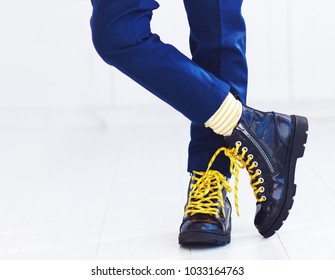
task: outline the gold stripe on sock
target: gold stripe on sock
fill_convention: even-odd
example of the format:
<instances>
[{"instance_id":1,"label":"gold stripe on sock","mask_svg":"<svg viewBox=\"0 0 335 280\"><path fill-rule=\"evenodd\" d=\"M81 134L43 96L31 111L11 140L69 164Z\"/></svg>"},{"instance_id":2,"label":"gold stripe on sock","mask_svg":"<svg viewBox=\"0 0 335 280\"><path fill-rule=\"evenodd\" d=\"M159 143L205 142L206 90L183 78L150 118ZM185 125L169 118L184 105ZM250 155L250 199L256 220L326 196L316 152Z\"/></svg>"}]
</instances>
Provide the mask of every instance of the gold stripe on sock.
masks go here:
<instances>
[{"instance_id":1,"label":"gold stripe on sock","mask_svg":"<svg viewBox=\"0 0 335 280\"><path fill-rule=\"evenodd\" d=\"M227 108L231 108L231 102L233 102L232 98L230 97L234 97L229 93L227 97L225 98L223 102L219 108L214 114L205 124L206 127L214 127L219 123L221 122Z\"/></svg>"},{"instance_id":2,"label":"gold stripe on sock","mask_svg":"<svg viewBox=\"0 0 335 280\"><path fill-rule=\"evenodd\" d=\"M242 112L242 106L241 102L236 99L230 92L220 107L214 114L204 125L211 128L218 134L226 136L230 135L237 124L241 116Z\"/></svg>"},{"instance_id":3,"label":"gold stripe on sock","mask_svg":"<svg viewBox=\"0 0 335 280\"><path fill-rule=\"evenodd\" d=\"M232 126L234 128L240 117L240 113L239 106L234 106L231 113L230 113L228 118L226 120L225 124L221 126L221 128L218 134L222 134L223 135L227 134L229 130L232 130ZM236 120L237 118L237 122Z\"/></svg>"},{"instance_id":4,"label":"gold stripe on sock","mask_svg":"<svg viewBox=\"0 0 335 280\"><path fill-rule=\"evenodd\" d=\"M212 125L211 124L212 129L220 129L218 128L222 127L222 123L227 121L227 117L229 117L232 113L235 107L233 102L229 102L229 103L225 104L230 106L226 106L224 107L228 109L220 116L220 119L217 119L216 123Z\"/></svg>"}]
</instances>

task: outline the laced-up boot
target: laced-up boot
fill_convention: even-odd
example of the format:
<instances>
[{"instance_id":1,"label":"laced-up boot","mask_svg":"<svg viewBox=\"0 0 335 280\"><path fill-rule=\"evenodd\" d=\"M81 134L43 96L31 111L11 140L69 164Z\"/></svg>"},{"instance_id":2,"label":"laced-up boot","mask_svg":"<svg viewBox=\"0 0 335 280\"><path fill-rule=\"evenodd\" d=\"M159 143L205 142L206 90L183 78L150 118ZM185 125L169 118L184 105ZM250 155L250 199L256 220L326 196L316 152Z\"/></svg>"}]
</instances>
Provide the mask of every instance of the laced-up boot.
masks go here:
<instances>
[{"instance_id":1,"label":"laced-up boot","mask_svg":"<svg viewBox=\"0 0 335 280\"><path fill-rule=\"evenodd\" d=\"M266 237L272 236L282 225L286 219L293 204L293 200L296 192L296 186L294 182L296 163L297 159L303 156L307 139L308 122L305 117L293 115L290 116L273 112L261 112L248 107L243 107L242 117L233 131L232 135L226 138L230 147L229 149L224 149L225 154L231 159L231 171L234 176L238 178L239 169L246 168L250 176L250 183L257 201L256 206L256 213L254 223L260 234Z\"/></svg>"},{"instance_id":2,"label":"laced-up boot","mask_svg":"<svg viewBox=\"0 0 335 280\"><path fill-rule=\"evenodd\" d=\"M230 243L231 235L231 204L226 196L227 192L231 192L231 189L225 176L224 176L218 171L209 169L218 154L218 151L212 158L206 172L201 172L193 171L189 186L188 195L188 201L185 207L185 212L182 224L181 223L179 238L179 244L184 245L224 245Z\"/></svg>"}]
</instances>

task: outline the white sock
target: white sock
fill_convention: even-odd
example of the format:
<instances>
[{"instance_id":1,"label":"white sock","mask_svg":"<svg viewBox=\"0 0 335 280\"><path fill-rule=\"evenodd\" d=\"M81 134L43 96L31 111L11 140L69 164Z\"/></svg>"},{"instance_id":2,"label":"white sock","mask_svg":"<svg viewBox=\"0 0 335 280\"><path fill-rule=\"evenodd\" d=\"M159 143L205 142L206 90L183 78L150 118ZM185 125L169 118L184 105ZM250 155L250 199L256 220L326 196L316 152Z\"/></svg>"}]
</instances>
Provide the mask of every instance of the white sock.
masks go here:
<instances>
[{"instance_id":1,"label":"white sock","mask_svg":"<svg viewBox=\"0 0 335 280\"><path fill-rule=\"evenodd\" d=\"M215 133L225 136L230 136L233 130L236 126L241 117L242 113L242 103L235 98L230 92L218 110L214 114L204 125L213 129Z\"/></svg>"}]
</instances>

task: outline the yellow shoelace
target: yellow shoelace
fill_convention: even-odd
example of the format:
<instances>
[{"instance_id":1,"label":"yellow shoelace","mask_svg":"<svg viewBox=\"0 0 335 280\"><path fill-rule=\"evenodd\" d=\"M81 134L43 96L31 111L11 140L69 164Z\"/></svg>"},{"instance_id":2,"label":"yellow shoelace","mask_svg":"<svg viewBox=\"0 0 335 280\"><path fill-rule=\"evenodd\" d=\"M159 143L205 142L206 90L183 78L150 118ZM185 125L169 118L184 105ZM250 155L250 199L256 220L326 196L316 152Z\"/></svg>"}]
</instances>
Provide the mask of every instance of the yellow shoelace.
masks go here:
<instances>
[{"instance_id":1,"label":"yellow shoelace","mask_svg":"<svg viewBox=\"0 0 335 280\"><path fill-rule=\"evenodd\" d=\"M224 216L224 200L222 190L224 188L229 192L231 192L231 189L226 179L219 171L207 169L206 172L202 172L194 171L192 179L195 183L191 184L190 189L189 200L185 212L185 216L189 215L202 214L206 214L215 216L219 216L219 207L221 207Z\"/></svg>"},{"instance_id":2,"label":"yellow shoelace","mask_svg":"<svg viewBox=\"0 0 335 280\"><path fill-rule=\"evenodd\" d=\"M189 215L202 214L207 214L217 216L219 216L219 207L223 208L222 209L223 215L225 215L224 208L224 200L222 190L224 188L229 192L233 191L232 190L225 176L220 173L221 172L214 170L210 170L216 158L222 151L222 149L218 149L212 157L205 172L193 171L192 179L194 183L190 185L190 190L188 203L185 212L185 216Z\"/></svg>"},{"instance_id":3,"label":"yellow shoelace","mask_svg":"<svg viewBox=\"0 0 335 280\"><path fill-rule=\"evenodd\" d=\"M218 171L210 169L218 155L222 152L230 159L230 173L235 177L234 190L234 201L237 215L239 216L238 191L238 181L240 169L246 168L250 178L250 184L253 189L255 197L258 202L262 202L266 200L265 196L258 197L258 194L264 192L264 187L260 185L264 183L264 179L260 177L261 173L262 173L260 169L255 170L259 164L255 161L253 161L253 155L250 154L246 156L248 149L244 146L241 150L241 142L237 141L234 147L229 149L224 147L218 149L212 157L205 172L193 171L192 179L194 182L191 186L188 203L185 211L185 215L206 214L217 216L219 215L219 207L221 206L223 214L224 216L224 199L222 193L223 188L227 190L227 192L233 192L225 176L224 176Z\"/></svg>"},{"instance_id":4,"label":"yellow shoelace","mask_svg":"<svg viewBox=\"0 0 335 280\"><path fill-rule=\"evenodd\" d=\"M260 169L256 169L258 165L257 161L253 161L253 157L252 153L246 156L248 150L245 146L241 148L242 143L238 140L235 144L235 147L229 149L225 148L220 148L219 150L224 152L226 156L230 158L230 172L235 178L234 192L236 211L239 216L238 203L238 183L239 173L240 169L246 168L248 173L250 177L250 185L253 189L254 195L257 201L258 202L262 202L266 200L266 198L263 194L259 199L258 193L263 193L265 189L262 185L264 183L264 179L260 176L262 173Z\"/></svg>"}]
</instances>

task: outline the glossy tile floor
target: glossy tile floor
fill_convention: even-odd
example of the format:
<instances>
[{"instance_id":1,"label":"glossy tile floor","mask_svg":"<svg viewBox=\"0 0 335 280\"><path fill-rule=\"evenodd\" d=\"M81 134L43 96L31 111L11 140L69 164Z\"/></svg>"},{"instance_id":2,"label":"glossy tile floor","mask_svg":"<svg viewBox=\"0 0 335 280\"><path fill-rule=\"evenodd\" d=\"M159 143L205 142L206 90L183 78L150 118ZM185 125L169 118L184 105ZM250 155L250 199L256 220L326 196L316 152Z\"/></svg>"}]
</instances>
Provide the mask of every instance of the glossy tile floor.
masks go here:
<instances>
[{"instance_id":1,"label":"glossy tile floor","mask_svg":"<svg viewBox=\"0 0 335 280\"><path fill-rule=\"evenodd\" d=\"M335 119L311 117L308 143L304 159L298 161L296 174L297 194L291 214L280 231L268 239L262 238L253 226L255 203L252 191L248 184L248 176L243 172L240 184L240 205L241 217L233 216L232 243L224 247L212 248L181 248L177 241L179 226L182 218L189 176L186 172L187 150L189 133L188 122L174 112L167 110L163 112L140 110L136 113L101 113L87 117L41 118L31 115L33 126L23 115L20 122L14 115L4 121L6 114L0 116L0 253L2 259L210 259L335 259L335 191L331 175L334 171L333 162L335 152L333 148Z\"/></svg>"}]
</instances>

